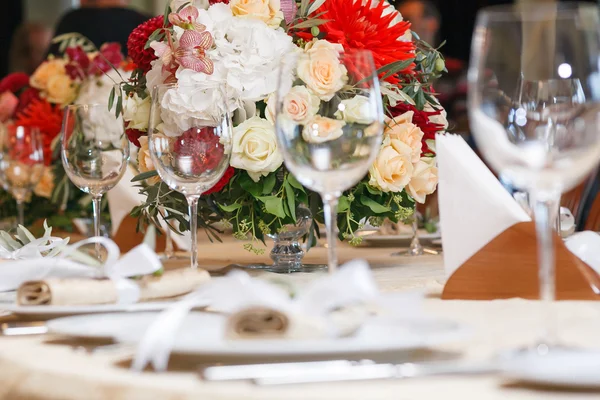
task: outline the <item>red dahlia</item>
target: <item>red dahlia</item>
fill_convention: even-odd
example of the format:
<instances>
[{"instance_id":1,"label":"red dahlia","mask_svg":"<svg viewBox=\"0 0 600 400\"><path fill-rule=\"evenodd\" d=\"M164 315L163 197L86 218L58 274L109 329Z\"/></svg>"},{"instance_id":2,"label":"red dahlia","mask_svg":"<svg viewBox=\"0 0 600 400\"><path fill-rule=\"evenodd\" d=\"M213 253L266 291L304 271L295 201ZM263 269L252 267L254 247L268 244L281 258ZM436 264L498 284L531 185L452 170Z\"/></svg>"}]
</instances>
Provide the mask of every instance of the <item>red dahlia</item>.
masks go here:
<instances>
[{"instance_id":1,"label":"red dahlia","mask_svg":"<svg viewBox=\"0 0 600 400\"><path fill-rule=\"evenodd\" d=\"M33 127L37 127L42 135L44 158L44 163L49 166L52 161L52 143L56 136L60 133L63 117L63 113L59 105L53 105L42 99L36 99L31 101L27 107L21 112L17 114L15 125Z\"/></svg>"},{"instance_id":2,"label":"red dahlia","mask_svg":"<svg viewBox=\"0 0 600 400\"><path fill-rule=\"evenodd\" d=\"M209 127L202 128L190 128L177 138L173 146L173 148L176 158L189 163L189 174L197 175L209 170L215 169L224 157L224 148L218 136L213 133L215 128Z\"/></svg>"},{"instance_id":3,"label":"red dahlia","mask_svg":"<svg viewBox=\"0 0 600 400\"><path fill-rule=\"evenodd\" d=\"M15 93L29 84L29 75L21 72L15 72L17 73L12 73L8 75L0 81L0 93L8 91Z\"/></svg>"},{"instance_id":4,"label":"red dahlia","mask_svg":"<svg viewBox=\"0 0 600 400\"><path fill-rule=\"evenodd\" d=\"M204 195L208 195L214 193L220 192L229 182L235 173L235 169L232 166L228 167L223 176L213 187L204 193L202 194Z\"/></svg>"},{"instance_id":5,"label":"red dahlia","mask_svg":"<svg viewBox=\"0 0 600 400\"><path fill-rule=\"evenodd\" d=\"M126 135L128 136L128 140L133 144L139 148L140 147L141 147L139 140L141 136L145 135L145 132L143 132L137 129L127 128L126 131Z\"/></svg>"},{"instance_id":6,"label":"red dahlia","mask_svg":"<svg viewBox=\"0 0 600 400\"><path fill-rule=\"evenodd\" d=\"M315 12L324 13L321 18L329 21L319 26L319 30L324 34L327 41L341 44L346 51L355 50L368 50L372 52L376 69L394 62L415 58L413 41L406 42L398 40L410 29L410 22L404 21L393 24L394 19L400 16L396 9L384 16L384 12L390 4L382 0L378 4L373 5L376 0L368 0L363 4L362 0L328 0ZM312 40L312 35L307 32L297 34L305 40ZM410 73L414 68L414 63L399 73L404 74ZM398 79L395 75L387 78L386 80L393 83L397 83Z\"/></svg>"},{"instance_id":7,"label":"red dahlia","mask_svg":"<svg viewBox=\"0 0 600 400\"><path fill-rule=\"evenodd\" d=\"M136 27L129 36L127 44L128 55L137 66L145 72L149 71L151 67L150 62L157 58L156 57L152 48L144 48L151 34L158 29L163 27L163 16L156 16Z\"/></svg>"},{"instance_id":8,"label":"red dahlia","mask_svg":"<svg viewBox=\"0 0 600 400\"><path fill-rule=\"evenodd\" d=\"M413 111L412 123L416 125L420 128L424 135L422 139L423 148L423 153L434 153L432 149L429 148L426 142L428 140L435 140L435 133L445 130L443 125L434 123L430 121L429 116L440 115L441 110L435 111L427 111L419 110L413 105L405 103L400 103L390 109L390 117L395 117L409 111Z\"/></svg>"},{"instance_id":9,"label":"red dahlia","mask_svg":"<svg viewBox=\"0 0 600 400\"><path fill-rule=\"evenodd\" d=\"M218 3L229 4L229 0L210 0L208 1L210 5L212 5Z\"/></svg>"}]
</instances>

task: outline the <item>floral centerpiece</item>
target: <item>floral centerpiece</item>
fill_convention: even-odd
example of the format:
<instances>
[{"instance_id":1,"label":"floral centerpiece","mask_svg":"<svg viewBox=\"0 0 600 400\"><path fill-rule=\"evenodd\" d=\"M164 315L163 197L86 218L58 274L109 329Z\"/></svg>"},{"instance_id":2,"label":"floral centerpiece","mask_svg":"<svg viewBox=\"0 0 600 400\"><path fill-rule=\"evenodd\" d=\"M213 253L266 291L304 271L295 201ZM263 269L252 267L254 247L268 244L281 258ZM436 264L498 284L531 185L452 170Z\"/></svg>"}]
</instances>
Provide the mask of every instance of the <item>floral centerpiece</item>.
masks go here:
<instances>
[{"instance_id":1,"label":"floral centerpiece","mask_svg":"<svg viewBox=\"0 0 600 400\"><path fill-rule=\"evenodd\" d=\"M251 0L209 1L205 8L192 1L173 0L163 16L153 18L136 28L129 37L128 51L137 67L130 80L122 85L123 93L112 93L111 101L123 102L130 141L140 148L138 158L141 174L137 179L144 182L141 191L148 197L146 202L131 213L148 222L159 223L160 207L169 210L168 220L178 219L180 231L187 228L184 199L159 180L149 157L146 137L150 88L165 83L195 84L203 88L206 98L191 101L176 89L162 100L161 106L170 113L163 117L163 134L174 134L169 124L177 124L177 115L191 115L199 119L210 118L215 102L211 101L219 86L226 87L227 106L234 116L233 149L229 171L203 198L201 218L206 224L220 219L231 224L236 237L263 240L265 235L278 232L287 224L295 222L297 206L308 205L317 222L322 220L320 197L302 187L294 177L286 171L276 139L273 116L279 64L292 52L310 52L316 61L298 73L305 85L295 87L284 100L284 107L290 118L297 120L314 116L321 103L343 83L343 74L331 54L358 49L371 49L378 73L387 121L379 154L366 177L342 196L338 208L339 236L355 244L361 241L355 233L366 220L378 225L385 217L397 221L412 215L415 202L421 203L436 189L437 175L433 142L435 134L446 129L445 113L435 97L431 82L445 70L444 60L441 54L410 31L410 25L386 0L304 0L300 2L273 0ZM360 98L347 100L343 118L360 117ZM311 235L318 228L315 222Z\"/></svg>"},{"instance_id":2,"label":"floral centerpiece","mask_svg":"<svg viewBox=\"0 0 600 400\"><path fill-rule=\"evenodd\" d=\"M119 43L106 43L98 50L89 40L73 35L63 35L54 39L61 44L61 56L50 55L34 72L31 76L23 73L10 74L0 81L0 126L5 127L11 124L38 128L43 140L44 161L46 165L43 176L35 189L27 215L30 222L47 218L53 227L71 228L72 218L88 215L86 209L90 201L82 192L74 187L65 174L60 160L57 143L61 129L63 117L63 107L70 104L84 104L105 103L113 86L123 79L121 74L125 75L125 70L118 67L126 67ZM3 192L0 196L6 216L15 215L9 193Z\"/></svg>"}]
</instances>

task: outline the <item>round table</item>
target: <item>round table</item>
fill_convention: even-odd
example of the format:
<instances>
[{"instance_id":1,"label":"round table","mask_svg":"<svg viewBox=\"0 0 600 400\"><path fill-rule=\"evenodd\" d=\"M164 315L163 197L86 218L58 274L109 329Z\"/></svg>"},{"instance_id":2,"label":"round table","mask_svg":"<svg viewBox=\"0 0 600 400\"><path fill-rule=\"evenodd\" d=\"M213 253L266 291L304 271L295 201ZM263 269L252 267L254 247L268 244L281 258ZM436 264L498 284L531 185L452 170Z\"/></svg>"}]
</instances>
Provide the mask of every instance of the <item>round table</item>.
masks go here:
<instances>
[{"instance_id":1,"label":"round table","mask_svg":"<svg viewBox=\"0 0 600 400\"><path fill-rule=\"evenodd\" d=\"M134 350L122 347L88 353L84 349L87 343L53 335L25 337L0 337L0 399L111 399L203 399L234 400L241 399L272 400L343 399L391 399L395 400L432 399L569 399L598 398L598 393L561 391L523 386L503 379L499 375L430 377L401 380L317 384L273 387L258 387L246 382L219 383L202 381L195 372L197 365L219 361L173 357L172 371L160 374L149 371L141 373L129 371L128 365ZM403 257L390 257L391 248L352 248L343 244L339 250L341 261L361 257L369 260L382 291L425 290L428 294L423 307L427 313L462 322L473 331L468 340L448 344L413 354L414 359L435 359L453 357L475 360L484 360L497 355L502 349L520 347L533 343L538 334L542 316L540 302L517 299L490 301L441 301L439 297L445 275L441 256ZM565 343L595 347L600 335L600 304L593 302L560 302L555 305L558 317L561 338ZM199 250L201 264L212 270L229 264L268 262L267 255L257 256L243 250L240 242L227 241L219 244L201 244ZM324 262L326 249L315 248L307 255L307 263ZM299 282L313 279L315 274L291 274L285 278ZM13 315L4 320L16 320Z\"/></svg>"}]
</instances>

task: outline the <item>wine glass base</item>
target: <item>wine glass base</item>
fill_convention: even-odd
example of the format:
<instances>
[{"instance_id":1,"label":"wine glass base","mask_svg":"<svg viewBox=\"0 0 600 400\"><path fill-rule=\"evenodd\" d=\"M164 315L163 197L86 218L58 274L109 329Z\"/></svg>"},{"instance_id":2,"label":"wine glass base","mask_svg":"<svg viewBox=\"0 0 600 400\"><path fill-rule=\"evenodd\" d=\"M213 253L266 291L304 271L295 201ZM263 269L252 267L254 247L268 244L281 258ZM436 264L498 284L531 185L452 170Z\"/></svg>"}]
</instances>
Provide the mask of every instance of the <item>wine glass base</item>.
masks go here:
<instances>
[{"instance_id":1,"label":"wine glass base","mask_svg":"<svg viewBox=\"0 0 600 400\"><path fill-rule=\"evenodd\" d=\"M323 264L311 264L289 265L278 265L256 264L251 264L249 265L244 265L243 268L252 270L257 271L263 271L283 274L294 273L304 273L325 272L328 270L328 266Z\"/></svg>"},{"instance_id":2,"label":"wine glass base","mask_svg":"<svg viewBox=\"0 0 600 400\"><path fill-rule=\"evenodd\" d=\"M181 252L175 252L171 255L168 255L164 253L160 253L158 254L161 261L166 261L185 260L189 260L190 256L189 253Z\"/></svg>"},{"instance_id":3,"label":"wine glass base","mask_svg":"<svg viewBox=\"0 0 600 400\"><path fill-rule=\"evenodd\" d=\"M408 256L412 257L424 255L437 255L441 254L441 250L437 250L432 248L424 247L423 246L422 251L415 251L410 249L392 253L391 256Z\"/></svg>"},{"instance_id":4,"label":"wine glass base","mask_svg":"<svg viewBox=\"0 0 600 400\"><path fill-rule=\"evenodd\" d=\"M498 355L499 360L511 362L526 357L537 357L535 356L543 357L553 353L577 353L586 351L585 349L577 347L562 344L550 345L542 343L539 343L528 346L501 351Z\"/></svg>"}]
</instances>

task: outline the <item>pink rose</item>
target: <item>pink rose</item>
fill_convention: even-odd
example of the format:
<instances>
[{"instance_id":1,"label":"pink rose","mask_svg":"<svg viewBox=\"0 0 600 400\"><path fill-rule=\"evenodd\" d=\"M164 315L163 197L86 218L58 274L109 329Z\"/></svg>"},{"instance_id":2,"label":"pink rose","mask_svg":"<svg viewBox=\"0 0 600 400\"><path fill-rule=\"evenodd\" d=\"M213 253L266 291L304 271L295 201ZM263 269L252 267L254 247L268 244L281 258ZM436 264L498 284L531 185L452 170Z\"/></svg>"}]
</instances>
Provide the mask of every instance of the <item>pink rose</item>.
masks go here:
<instances>
[{"instance_id":1,"label":"pink rose","mask_svg":"<svg viewBox=\"0 0 600 400\"><path fill-rule=\"evenodd\" d=\"M0 122L5 122L12 117L18 105L19 99L11 92L7 91L0 94Z\"/></svg>"}]
</instances>

